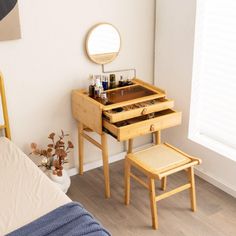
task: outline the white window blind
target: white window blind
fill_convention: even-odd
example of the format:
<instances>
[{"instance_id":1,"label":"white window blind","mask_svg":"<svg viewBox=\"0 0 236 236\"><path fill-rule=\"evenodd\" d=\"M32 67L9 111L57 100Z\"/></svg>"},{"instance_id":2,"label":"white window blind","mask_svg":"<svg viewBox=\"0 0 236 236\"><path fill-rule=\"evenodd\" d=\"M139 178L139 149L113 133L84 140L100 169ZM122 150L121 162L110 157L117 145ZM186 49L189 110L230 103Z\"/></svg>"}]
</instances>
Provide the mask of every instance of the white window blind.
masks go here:
<instances>
[{"instance_id":1,"label":"white window blind","mask_svg":"<svg viewBox=\"0 0 236 236\"><path fill-rule=\"evenodd\" d=\"M196 24L195 35L193 74L191 105L190 117L189 138L223 155L236 160L236 0L197 0Z\"/></svg>"}]
</instances>

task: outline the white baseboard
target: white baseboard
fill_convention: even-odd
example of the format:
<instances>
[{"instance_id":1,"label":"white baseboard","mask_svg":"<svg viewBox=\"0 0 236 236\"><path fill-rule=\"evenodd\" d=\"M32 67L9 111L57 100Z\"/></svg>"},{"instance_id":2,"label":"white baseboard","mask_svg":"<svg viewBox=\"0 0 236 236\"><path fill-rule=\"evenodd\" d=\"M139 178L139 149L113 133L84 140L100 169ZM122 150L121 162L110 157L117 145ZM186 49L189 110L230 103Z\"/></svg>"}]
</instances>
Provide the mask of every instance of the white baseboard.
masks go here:
<instances>
[{"instance_id":1,"label":"white baseboard","mask_svg":"<svg viewBox=\"0 0 236 236\"><path fill-rule=\"evenodd\" d=\"M95 169L102 166L103 165L102 160L98 160L93 162L87 163L84 164L84 172L94 169ZM124 159L126 152L121 152L121 153L114 155L110 157L109 158L109 163L111 163ZM69 176L73 176L77 174L78 174L78 169L75 167L68 170L68 172ZM133 151L139 151L137 150L143 149L149 147L153 145L152 143L149 143L133 149L135 150Z\"/></svg>"},{"instance_id":2,"label":"white baseboard","mask_svg":"<svg viewBox=\"0 0 236 236\"><path fill-rule=\"evenodd\" d=\"M213 177L210 175L198 169L195 169L195 174L201 178L215 186L223 191L236 198L236 190L232 187L225 184L221 181L214 177Z\"/></svg>"},{"instance_id":3,"label":"white baseboard","mask_svg":"<svg viewBox=\"0 0 236 236\"><path fill-rule=\"evenodd\" d=\"M236 198L236 191L234 188L227 185L223 183L216 178L206 173L205 173L198 169L195 169L195 174L201 178L212 184L218 188ZM95 169L102 166L102 160L98 160L93 162L84 164L84 172L94 169ZM126 152L122 152L120 153L109 157L109 163L111 163L124 159ZM78 174L78 169L75 167L68 170L68 174L71 176ZM153 145L152 143L148 144L147 144L134 149L134 151L137 151L141 149L149 147Z\"/></svg>"}]
</instances>

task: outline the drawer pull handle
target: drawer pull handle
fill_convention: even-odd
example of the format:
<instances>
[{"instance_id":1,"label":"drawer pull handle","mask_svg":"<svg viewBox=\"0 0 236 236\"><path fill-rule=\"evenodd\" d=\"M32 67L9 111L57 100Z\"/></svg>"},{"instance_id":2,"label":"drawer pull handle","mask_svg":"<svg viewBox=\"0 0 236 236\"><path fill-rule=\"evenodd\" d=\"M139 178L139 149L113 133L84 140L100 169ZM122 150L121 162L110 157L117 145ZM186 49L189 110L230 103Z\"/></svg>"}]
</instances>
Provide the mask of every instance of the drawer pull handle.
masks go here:
<instances>
[{"instance_id":1,"label":"drawer pull handle","mask_svg":"<svg viewBox=\"0 0 236 236\"><path fill-rule=\"evenodd\" d=\"M155 130L155 126L152 124L150 127L150 131L154 132Z\"/></svg>"},{"instance_id":2,"label":"drawer pull handle","mask_svg":"<svg viewBox=\"0 0 236 236\"><path fill-rule=\"evenodd\" d=\"M146 109L148 108L144 108L141 113L142 115L146 115L148 110Z\"/></svg>"}]
</instances>

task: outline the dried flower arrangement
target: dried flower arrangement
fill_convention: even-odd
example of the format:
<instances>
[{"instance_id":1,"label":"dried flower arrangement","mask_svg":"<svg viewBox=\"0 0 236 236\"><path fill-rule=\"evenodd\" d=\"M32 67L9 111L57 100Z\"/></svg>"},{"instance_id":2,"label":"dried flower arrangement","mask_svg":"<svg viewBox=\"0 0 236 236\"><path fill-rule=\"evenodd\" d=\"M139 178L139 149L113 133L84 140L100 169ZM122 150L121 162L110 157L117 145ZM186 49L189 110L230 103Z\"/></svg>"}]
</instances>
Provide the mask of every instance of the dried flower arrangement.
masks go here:
<instances>
[{"instance_id":1,"label":"dried flower arrangement","mask_svg":"<svg viewBox=\"0 0 236 236\"><path fill-rule=\"evenodd\" d=\"M65 134L63 130L61 130L61 135L59 135L57 141L55 138L56 134L55 133L51 133L48 137L51 141L52 143L48 144L46 149L39 149L37 144L35 143L31 143L31 147L32 151L30 154L38 155L39 156L43 156L43 157L40 167L42 166L47 168L48 169L53 169L53 174L58 176L62 176L63 164L68 162L68 157L67 157L70 150L74 148L74 146L71 141L67 141L67 146L65 143L64 139L69 136L69 134Z\"/></svg>"}]
</instances>

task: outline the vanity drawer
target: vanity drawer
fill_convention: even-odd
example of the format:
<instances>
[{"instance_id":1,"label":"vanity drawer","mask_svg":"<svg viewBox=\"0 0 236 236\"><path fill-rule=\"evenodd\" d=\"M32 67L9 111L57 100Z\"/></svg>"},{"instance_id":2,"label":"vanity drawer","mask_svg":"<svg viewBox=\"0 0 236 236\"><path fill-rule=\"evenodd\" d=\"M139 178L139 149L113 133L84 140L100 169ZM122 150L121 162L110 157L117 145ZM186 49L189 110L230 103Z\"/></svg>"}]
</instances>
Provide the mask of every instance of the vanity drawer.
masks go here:
<instances>
[{"instance_id":1,"label":"vanity drawer","mask_svg":"<svg viewBox=\"0 0 236 236\"><path fill-rule=\"evenodd\" d=\"M181 120L182 116L181 112L177 112L173 110L169 109L168 109L157 112L155 112L155 114L154 118L149 119L147 115L135 118L130 119L125 121L119 122L113 124L104 118L103 123L103 127L111 133L120 141L127 140L132 138L150 133L171 127L181 124Z\"/></svg>"},{"instance_id":2,"label":"vanity drawer","mask_svg":"<svg viewBox=\"0 0 236 236\"><path fill-rule=\"evenodd\" d=\"M155 112L156 112L170 108L174 107L174 101L169 99L163 98L159 98L157 99L148 101L119 108L113 109L114 110L104 111L103 113L108 119L110 123L114 123L132 118L141 116ZM120 109L121 111L118 110Z\"/></svg>"}]
</instances>

